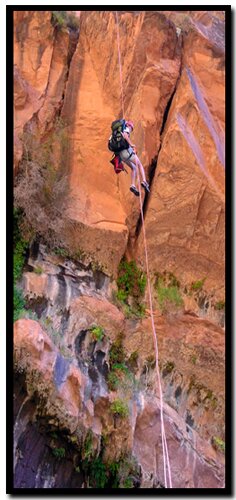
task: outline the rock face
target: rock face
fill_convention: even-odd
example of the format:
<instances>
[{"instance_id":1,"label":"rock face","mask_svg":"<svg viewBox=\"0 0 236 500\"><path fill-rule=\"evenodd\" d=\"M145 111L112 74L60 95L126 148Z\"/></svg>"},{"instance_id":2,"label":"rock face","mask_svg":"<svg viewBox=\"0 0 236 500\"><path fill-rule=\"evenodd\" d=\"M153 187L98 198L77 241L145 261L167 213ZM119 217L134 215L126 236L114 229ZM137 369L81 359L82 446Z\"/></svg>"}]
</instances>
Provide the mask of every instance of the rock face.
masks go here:
<instances>
[{"instance_id":1,"label":"rock face","mask_svg":"<svg viewBox=\"0 0 236 500\"><path fill-rule=\"evenodd\" d=\"M79 488L83 487L83 477L81 473L75 472L75 468L73 462L73 455L68 453L66 457L62 457L57 461L52 451L57 447L66 449L67 445L66 440L61 437L57 436L55 431L57 427L54 428L54 434L48 432L49 427L48 420L37 414L37 408L34 397L29 397L26 386L23 374L17 374L17 378L14 382L14 440L15 444L14 467L14 486L17 488Z\"/></svg>"},{"instance_id":2,"label":"rock face","mask_svg":"<svg viewBox=\"0 0 236 500\"><path fill-rule=\"evenodd\" d=\"M145 222L150 264L151 270L161 272L166 269L173 272L185 282L206 278L205 286L209 290L215 289L217 295L221 296L224 292L224 109L224 23L217 18L210 28L203 25L200 21L193 21L192 28L184 39L181 76L168 115L168 119L163 132L161 149L149 199L147 205ZM143 261L142 234L139 239L139 257Z\"/></svg>"},{"instance_id":3,"label":"rock face","mask_svg":"<svg viewBox=\"0 0 236 500\"><path fill-rule=\"evenodd\" d=\"M60 105L63 93L68 70L67 61L69 49L69 38L68 33L55 32L51 23L51 12L43 12L45 11L34 12L25 11L17 12L16 10L14 20L15 31L14 34L14 102L15 112L14 116L15 130L15 168L17 168L22 155L22 142L24 145L25 149L29 148L30 140L28 136L35 128L35 118L37 122L37 132L40 137L51 126Z\"/></svg>"},{"instance_id":4,"label":"rock face","mask_svg":"<svg viewBox=\"0 0 236 500\"><path fill-rule=\"evenodd\" d=\"M39 485L38 478L42 468L45 482L50 488L60 484L64 479L52 473L52 465L48 466L46 475L45 462L51 464L53 451L57 444L49 438L55 430L63 441L59 446L67 451L63 462L69 475L79 486L86 480L81 453L81 440L78 441L80 448L73 448L73 437L93 431L93 446L96 453L101 453L102 436L106 436L108 445L103 451L103 460L108 461L119 460L121 451L132 453L141 469L140 484L143 488L157 487L164 484L160 427L159 400L156 394L156 370L150 316L140 320L126 318L121 310L111 303L111 285L103 280L101 271L97 283L92 271L55 256L49 256L41 245L36 253L35 247L28 260L28 270L23 273L22 283L28 305L35 313L35 320L20 320L15 323L15 360L17 373L23 373L26 381L25 403L19 403L15 433L15 469L16 485L24 487L23 472L27 465L28 455L25 449L35 431L40 443L40 455L35 455L35 473L28 473L27 484ZM224 476L224 465L222 453L214 447L214 439L224 441L224 330L208 321L188 314L164 316L155 311L155 321L159 350L159 360L164 398L165 423L168 445L170 451L173 485L177 488L222 487ZM121 335L126 363L134 377L132 385L128 378L124 385L110 391L109 380L112 365L111 348ZM113 420L109 408L117 397L126 400L130 411L129 419ZM103 329L104 337L96 342L90 330L97 324ZM71 460L80 466L81 475L74 478ZM40 264L42 271L40 275L32 271L39 269ZM51 454L45 453L49 446ZM66 430L66 436L60 434Z\"/></svg>"},{"instance_id":5,"label":"rock face","mask_svg":"<svg viewBox=\"0 0 236 500\"><path fill-rule=\"evenodd\" d=\"M117 117L122 116L121 108L116 30L117 30L115 13L90 12L81 14L81 28L80 41L73 59L67 86L62 116L72 122L70 131L71 147L68 159L70 165L72 190L74 197L70 212L71 216L81 224L87 226L78 227L78 239L83 240L83 248L90 253L95 249L97 258L109 272L116 273L117 265L127 245L128 229L133 237L138 216L138 206L129 194L130 178L125 176L115 179L113 170L109 166L110 153L104 147L110 134L110 124ZM125 110L138 124L134 139L139 146L146 167L156 154L159 143L159 133L166 104L175 86L179 71L180 61L180 49L175 30L161 13L145 12L135 16L131 13L121 13L119 17L121 36L121 53ZM103 55L104 63L101 67L101 50ZM104 205L104 193L106 193L106 202ZM106 240L106 246L101 242ZM142 51L145 44L146 50Z\"/></svg>"},{"instance_id":6,"label":"rock face","mask_svg":"<svg viewBox=\"0 0 236 500\"><path fill-rule=\"evenodd\" d=\"M133 138L146 171L152 178L157 155L158 162L149 199L145 207L148 245L152 271L171 270L188 282L205 277L208 290L214 287L219 297L223 298L224 288L224 32L224 21L220 15L188 14L189 32L178 35L174 24L161 12L120 12L119 26L125 114L133 119L136 125ZM15 153L18 164L22 148L20 138L24 127L36 129L41 137L60 108L61 117L67 125L68 141L66 156L70 174L71 196L68 201L68 217L74 221L73 245L80 248L90 259L95 260L110 274L116 275L117 266L129 243L128 250L133 255L137 253L144 266L141 234L134 249L136 228L139 215L139 203L129 192L129 176L122 174L117 178L109 164L110 155L106 148L111 121L122 114L121 109L115 12L82 12L79 42L71 61L71 35L66 31L53 30L50 20L50 13L38 13L16 12L15 27L15 106L16 142ZM71 227L65 228L64 239L72 246ZM68 56L71 62L68 74ZM104 57L101 64L101 48Z\"/></svg>"},{"instance_id":7,"label":"rock face","mask_svg":"<svg viewBox=\"0 0 236 500\"><path fill-rule=\"evenodd\" d=\"M92 463L106 468L104 481L112 488L111 464L120 464L122 452L136 463L130 467L126 485L131 481L135 488L161 488L164 484L160 421L160 405L151 324L150 311L146 309L143 319L128 314L117 298L116 276L122 256L135 259L145 272L144 251L139 202L129 191L130 176L122 173L116 177L109 163L110 157L107 147L111 122L122 115L122 108L117 39L117 26L119 30L125 116L135 121L133 140L150 182L151 192L146 198L142 197L154 308L154 321L158 340L159 360L164 402L164 415L174 488L224 488L224 329L224 313L221 309L224 297L224 12L120 11L117 19L114 11L81 12L79 29L52 23L52 12L15 11L14 57L15 156L16 185L25 176L30 191L33 168L48 172L44 199L53 205L53 178L62 168L67 184L67 201L56 205L53 214L59 213L58 231L62 245L50 252L39 228L30 246L23 274L18 283L26 301L27 319L20 319L15 323L14 356L16 374L15 395L15 488L85 488L94 487ZM172 273L184 292L184 305L169 312L162 312L156 296L155 280L160 273ZM58 121L65 133L59 147L46 144L50 133L57 132ZM40 164L40 152L47 146L54 161ZM123 403L124 416L111 408L116 401ZM147 292L142 303L147 308ZM215 315L205 313L207 306ZM125 481L120 471L119 482ZM35 157L34 145L39 146ZM92 330L99 327L97 335Z\"/></svg>"},{"instance_id":8,"label":"rock face","mask_svg":"<svg viewBox=\"0 0 236 500\"><path fill-rule=\"evenodd\" d=\"M59 351L35 320L18 320L15 324L14 344L16 371L25 374L28 396L20 404L16 396L18 408L15 429L15 468L16 486L23 487L22 471L26 468L28 459L27 440L31 441L33 426L40 441L43 455L40 459L36 454L34 472L26 482L28 487L33 481L36 485L40 470L48 459L44 451L44 442L40 431L40 417L48 420L48 433L51 423L59 433L65 431L70 444L78 440L82 429L85 436L89 429L93 434L93 445L99 454L102 436L106 435L109 443L103 454L104 461L118 460L121 453L132 452L141 468L141 487L150 487L164 483L162 458L159 401L155 394L155 370L149 368L149 373L143 368L153 349L147 347L151 335L147 320L132 332L130 323L126 324L114 306L103 310L103 316L99 320L105 331L105 339L93 343L89 327L98 319L99 301L91 297L82 297L71 311L71 319L68 326L69 335L65 337L68 351ZM222 436L223 412L222 403L224 388L219 376L219 369L222 363L220 345L221 329L212 333L210 324L200 320L196 332L202 332L198 346L193 344L199 340L192 324L187 321L173 326L176 330L175 340L179 350L178 364L174 355L176 349L170 324L165 326L165 332L169 331L172 339L170 352L170 339L162 339L160 324L158 334L165 403L164 409L167 440L171 463L173 488L222 487L224 472L224 463L220 453L212 447L212 436ZM115 325L123 329L127 357L131 355L134 344L139 354L137 380L140 379L139 390L131 393L126 386L125 399L129 398L130 415L128 419L114 419L109 409L111 404L117 397L116 393L108 391L107 378L111 340L115 341ZM48 469L47 480L52 488L56 480ZM143 345L137 342L137 329L142 333ZM197 364L192 368L193 352L198 353ZM83 324L73 323L83 312ZM73 445L66 444L72 457ZM210 339L214 334L217 350ZM133 344L128 341L133 336ZM51 443L52 450L57 447ZM113 327L110 321L113 315Z\"/></svg>"},{"instance_id":9,"label":"rock face","mask_svg":"<svg viewBox=\"0 0 236 500\"><path fill-rule=\"evenodd\" d=\"M67 150L68 167L71 173L72 200L69 204L68 216L76 222L75 244L97 261L110 273L116 274L117 266L126 249L129 228L133 236L139 212L138 206L129 194L129 178L116 179L113 170L109 166L110 153L104 147L110 134L110 125L114 118L120 115L120 88L118 84L118 76L115 13L90 12L81 14L81 25L80 40L71 63L61 116L68 125L69 144ZM122 13L119 20L121 32L121 56L123 64L124 90L125 106L127 111L138 124L134 139L138 145L141 141L140 152L146 167L156 155L159 143L159 134L166 105L176 83L180 65L180 45L174 28L163 14L154 12L135 15L128 13ZM52 66L45 75L45 83L49 82L45 91L45 99L44 108L36 116L45 123L50 120L50 109L56 110L56 95L62 98L63 92L60 83L64 81L64 74L60 70L57 53L61 54L60 38L66 37L65 33L56 35L54 49L54 59L52 53ZM23 73L24 65L19 58L16 58L16 70ZM107 62L101 70L101 45ZM29 49L23 39L21 51L27 56ZM109 26L109 36L103 37L103 28ZM19 114L19 121L22 127L26 121ZM29 21L26 14L22 22L27 26ZM65 231L65 238L70 239L69 231ZM129 38L122 33L131 32ZM38 19L33 18L31 22L37 23ZM144 43L147 51L141 50ZM104 205L104 192L107 196ZM32 118L29 111L28 121ZM26 73L25 78L28 85L28 78ZM101 24L102 30L97 29ZM56 85L56 92L52 91Z\"/></svg>"},{"instance_id":10,"label":"rock face","mask_svg":"<svg viewBox=\"0 0 236 500\"><path fill-rule=\"evenodd\" d=\"M173 270L187 281L205 277L208 289L215 287L220 296L223 292L223 280L219 284L219 274L223 277L224 255L224 50L223 28L224 21L217 17L188 15L192 25L188 35L178 37L173 23L162 12L120 12L119 25L125 113L135 121L134 141L138 147L138 152L147 171L156 164L151 162L156 158L160 149L156 174L153 181L146 219L147 237L152 270ZM49 14L17 12L15 22L15 62L16 156L19 160L21 145L19 137L25 125L31 123L33 115L37 117L37 130L41 135L55 115L57 109L62 106L61 118L68 124L67 164L70 172L71 198L67 214L76 224L73 244L78 246L93 260L97 260L107 272L116 275L117 266L126 249L129 235L129 251L133 253L134 238L139 212L138 202L129 195L129 177L122 174L117 179L109 165L109 154L104 147L107 143L111 121L121 114L121 109L115 12L82 12L80 36L70 67L66 89L65 83L68 72L67 62L70 42L68 32L53 31ZM143 262L142 236L138 241L138 254ZM65 238L70 241L70 229L65 231ZM101 65L101 49L104 59ZM166 123L167 112L171 104Z\"/></svg>"},{"instance_id":11,"label":"rock face","mask_svg":"<svg viewBox=\"0 0 236 500\"><path fill-rule=\"evenodd\" d=\"M182 426L176 414L168 408L165 420L165 428L167 436L168 448L171 454L171 473L173 488L221 488L224 472L223 463L219 464L217 454L214 450L203 441L195 431L186 426ZM161 442L160 416L157 410L157 401L153 399L147 401L143 411L137 419L134 438L134 449L135 455L141 459L143 471L143 487L152 487L153 482L157 485L159 480L162 484L164 483L163 470L163 464ZM184 447L182 444L184 440Z\"/></svg>"}]
</instances>

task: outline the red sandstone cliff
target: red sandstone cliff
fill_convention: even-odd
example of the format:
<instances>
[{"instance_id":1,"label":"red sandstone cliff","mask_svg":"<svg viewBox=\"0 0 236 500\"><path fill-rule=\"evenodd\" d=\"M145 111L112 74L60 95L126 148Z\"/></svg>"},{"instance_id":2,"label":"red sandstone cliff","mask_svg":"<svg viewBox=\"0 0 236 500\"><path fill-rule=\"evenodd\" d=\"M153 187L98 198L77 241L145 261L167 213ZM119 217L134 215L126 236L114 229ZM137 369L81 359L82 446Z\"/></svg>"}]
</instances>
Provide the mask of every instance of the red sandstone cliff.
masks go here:
<instances>
[{"instance_id":1,"label":"red sandstone cliff","mask_svg":"<svg viewBox=\"0 0 236 500\"><path fill-rule=\"evenodd\" d=\"M123 447L134 452L142 471L141 487L163 484L159 424L156 412L159 400L145 391L156 386L152 371L153 349L149 316L140 321L126 318L113 302L118 265L124 254L135 259L146 270L138 200L129 191L130 177L125 174L115 175L109 163L110 156L107 147L111 121L122 115L116 31L115 12L81 12L79 31L52 23L51 12L15 11L14 55L15 155L16 190L24 177L29 194L27 209L34 199L30 189L35 169L40 163L40 152L50 148L50 159L44 200L53 204L53 171L63 171L67 184L66 199L58 203L53 213L60 242L76 259L49 254L43 244L47 243L45 233L36 252L33 243L20 285L26 298L38 314L52 330L53 343L37 321L21 320L15 324L15 369L26 376L25 398L17 410L17 443L28 443L32 438L32 422L39 422L39 429L49 419L51 425L67 431L79 440L79 432L93 431L93 449L98 455L103 434L111 444L106 450L106 460L114 460ZM119 24L125 115L135 122L133 138L151 186L151 192L144 204L145 223L152 284L157 273L174 273L185 291L183 308L168 315L161 314L158 303L154 300L156 326L159 343L168 443L171 447L174 487L201 488L223 487L223 453L213 445L214 436L224 439L224 333L217 315L202 320L202 303L213 304L224 300L224 17L223 12L123 11L119 15ZM107 390L104 368L109 361L109 348L121 332L127 359L137 351L138 355L136 378L145 378L146 389L141 388L138 397L129 400L129 422L113 421L108 409L115 395ZM45 469L45 443L40 441L42 448L36 459L35 470L43 470L42 484L64 484L60 467L55 477ZM90 329L95 323L104 327L105 339L102 343L92 344ZM16 462L19 485L28 466L18 455ZM49 147L48 137L57 130L58 118L63 129L63 146L59 135ZM42 215L36 211L32 234L40 235ZM63 465L70 478L74 477L70 460ZM191 284L204 282L200 291L191 289ZM42 482L28 473L34 487ZM55 346L62 335L64 351ZM83 487L82 475L78 480L77 487ZM42 400L47 402L44 410Z\"/></svg>"},{"instance_id":2,"label":"red sandstone cliff","mask_svg":"<svg viewBox=\"0 0 236 500\"><path fill-rule=\"evenodd\" d=\"M175 26L160 12L128 13L119 14L125 111L135 122L134 141L147 172L153 159L158 156L147 212L146 223L152 271L168 269L189 281L205 277L210 290L213 286L222 294L224 283L223 275L224 261L224 46L222 38L222 21L215 16L211 27L204 24L204 16L192 22L189 33L177 36ZM77 223L74 245L101 263L108 272L115 274L120 260L125 251L129 236L132 250L135 246L134 236L139 213L138 202L129 193L129 177L122 173L117 179L109 165L110 154L106 148L111 121L121 113L121 106L115 18L115 13L94 12L82 13L80 37L71 62L67 81L68 33L53 32L49 13L28 14L16 13L15 57L16 73L15 96L17 145L24 126L37 117L37 127L42 133L55 116L58 107L62 106L61 116L68 125L67 165L70 173L72 204L69 200L68 215ZM142 236L137 240L138 254L142 260ZM66 231L65 238L71 238Z\"/></svg>"}]
</instances>

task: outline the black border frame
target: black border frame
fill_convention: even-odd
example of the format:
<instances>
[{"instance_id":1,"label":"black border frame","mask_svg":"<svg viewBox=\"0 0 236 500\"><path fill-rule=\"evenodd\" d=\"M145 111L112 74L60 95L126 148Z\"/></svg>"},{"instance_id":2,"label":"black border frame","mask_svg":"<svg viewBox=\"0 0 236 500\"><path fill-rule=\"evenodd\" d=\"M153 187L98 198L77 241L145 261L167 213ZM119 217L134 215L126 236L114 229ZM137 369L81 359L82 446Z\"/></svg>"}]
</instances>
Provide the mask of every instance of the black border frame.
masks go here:
<instances>
[{"instance_id":1,"label":"black border frame","mask_svg":"<svg viewBox=\"0 0 236 500\"><path fill-rule=\"evenodd\" d=\"M231 147L233 143L232 138L233 131L231 110L233 102L233 96L232 92L233 84L231 66L234 60L231 49L233 45L232 30L233 16L231 16L231 5L191 5L187 6L167 5L146 5L144 10L158 10L162 11L169 10L209 10L225 11L226 19L226 37L225 41L226 63L226 161L227 168L226 177L226 264L225 268L226 274L226 333L225 337L226 345L226 376L225 380L226 388L226 451L225 474L225 488L199 489L137 489L133 490L125 489L112 490L108 489L64 489L58 488L52 489L14 488L13 483L14 476L13 471L13 320L13 213L13 129L13 12L28 10L53 10L57 5L6 5L6 27L7 39L6 50L7 72L6 88L7 92L7 112L6 116L7 136L6 150L7 154L7 173L6 182L7 216L6 220L7 224L6 278L7 288L7 330L6 335L7 363L6 384L7 406L6 420L7 424L7 442L6 455L7 465L6 494L45 496L50 495L66 496L121 495L133 495L180 496L199 496L203 494L207 496L231 496L233 492L233 467L232 444L234 442L232 392L233 388L232 377L233 379L232 366L233 340L231 336L233 329L232 304L232 279L233 271L232 258L233 254L232 225L233 176ZM110 5L78 5L79 10L84 11L96 10L103 11L123 11L124 6ZM62 10L75 10L76 5L59 5ZM128 5L126 9L141 11L140 5Z\"/></svg>"}]
</instances>

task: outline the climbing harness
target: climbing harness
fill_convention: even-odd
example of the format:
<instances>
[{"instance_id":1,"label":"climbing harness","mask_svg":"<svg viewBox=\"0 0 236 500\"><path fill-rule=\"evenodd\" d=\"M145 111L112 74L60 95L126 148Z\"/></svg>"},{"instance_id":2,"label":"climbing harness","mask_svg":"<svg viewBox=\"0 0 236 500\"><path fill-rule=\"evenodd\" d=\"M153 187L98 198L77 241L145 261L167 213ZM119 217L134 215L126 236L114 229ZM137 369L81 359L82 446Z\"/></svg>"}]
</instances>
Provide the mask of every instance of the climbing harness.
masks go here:
<instances>
[{"instance_id":1,"label":"climbing harness","mask_svg":"<svg viewBox=\"0 0 236 500\"><path fill-rule=\"evenodd\" d=\"M135 162L138 175L138 179L140 194L139 201L140 199L140 209L142 224L143 235L146 266L147 276L148 292L150 308L150 312L153 336L154 345L156 362L156 368L159 392L160 404L161 432L162 444L163 458L164 476L165 488L172 488L172 483L170 462L165 431L164 421L163 404L163 397L159 367L159 357L157 337L155 328L154 319L152 297L150 277L148 258L146 235L144 219L143 212L143 204L141 190L140 176L137 161L135 154ZM121 99L123 116L124 118L124 101L123 90L122 67L121 62L120 41L119 30L118 13L116 10L117 41L118 49L118 56L120 75Z\"/></svg>"}]
</instances>

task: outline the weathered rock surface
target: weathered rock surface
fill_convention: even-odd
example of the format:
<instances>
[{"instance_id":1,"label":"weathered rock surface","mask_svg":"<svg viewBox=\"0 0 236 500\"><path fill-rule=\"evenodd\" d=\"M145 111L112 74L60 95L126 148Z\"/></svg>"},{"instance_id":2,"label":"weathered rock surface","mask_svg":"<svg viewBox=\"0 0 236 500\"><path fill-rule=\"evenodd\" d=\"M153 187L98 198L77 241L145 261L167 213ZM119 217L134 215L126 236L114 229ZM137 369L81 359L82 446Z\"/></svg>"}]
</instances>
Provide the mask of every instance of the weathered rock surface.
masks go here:
<instances>
[{"instance_id":1,"label":"weathered rock surface","mask_svg":"<svg viewBox=\"0 0 236 500\"><path fill-rule=\"evenodd\" d=\"M111 343L115 341L118 335L122 333L124 346L128 359L134 352L138 354L136 375L141 378L144 373L145 384L151 387L155 386L154 353L150 316L143 319L127 319L122 311L112 304L112 287L107 277L101 273L56 256L50 256L41 244L34 256L32 249L27 266L36 271L24 272L22 282L25 296L29 305L51 334L54 342L71 350L71 355L78 359L85 349L89 358L92 352L88 345L91 341L90 329L99 324L106 333L102 349L104 362L109 366L109 351ZM206 439L210 440L213 436L219 436L224 440L224 330L207 319L203 319L183 311L174 312L166 316L155 309L155 326L158 338L160 365L166 402L172 407ZM99 348L92 351L95 358L100 357ZM103 387L100 375L96 381ZM40 268L41 274L36 273Z\"/></svg>"},{"instance_id":2,"label":"weathered rock surface","mask_svg":"<svg viewBox=\"0 0 236 500\"><path fill-rule=\"evenodd\" d=\"M71 146L68 157L71 173L71 185L74 198L70 210L71 217L79 222L78 231L78 240L85 251L90 253L96 250L96 259L110 272L116 273L117 265L127 245L128 229L134 234L136 222L139 214L138 203L129 195L130 176L123 175L116 179L113 171L109 166L110 153L104 147L110 134L110 124L117 116L121 116L121 110L115 13L89 12L81 14L81 29L80 40L72 62L61 116L72 122L70 129ZM119 16L121 43L121 55L126 115L130 115L137 123L134 137L146 166L151 162L157 151L159 138L159 133L166 104L174 88L179 71L180 59L180 49L174 27L170 25L163 15L154 12L137 14L122 12ZM104 63L101 67L101 50ZM104 193L107 199L104 204Z\"/></svg>"},{"instance_id":3,"label":"weathered rock surface","mask_svg":"<svg viewBox=\"0 0 236 500\"><path fill-rule=\"evenodd\" d=\"M31 448L35 441L31 439L34 426L42 454L41 459L36 453L34 474L24 480L28 488L32 482L38 485L39 469L45 467L46 458L43 439L35 422L39 416L47 419L49 427L53 425L56 430L81 439L81 430L85 435L89 428L95 439L93 445L99 452L101 435L106 436L109 444L104 453L104 461L119 460L121 452L132 452L141 467L142 473L142 487L151 487L164 482L161 446L159 403L154 394L149 395L141 389L129 403L130 415L128 419L114 419L108 408L115 397L115 393L108 393L104 377L104 373L100 372L100 383L96 386L96 367L100 370L98 364L84 372L83 355L85 361L91 352L91 344L87 344L87 354L84 346L77 351L78 365L76 366L75 357L71 358L60 353L36 321L28 320L18 320L15 324L14 344L16 369L18 373L25 373L27 396L21 401L16 403L15 450L16 483L22 487L22 470L27 469L28 458L27 439ZM175 408L165 403L164 409L166 433L171 463L173 488L221 487L223 480L223 457L211 446L211 440L202 438L203 433L201 427L192 423L191 418L181 419L181 409L177 407L181 399L181 391L179 386L178 402ZM195 382L199 397L199 390L204 402L210 398L203 391L207 387ZM54 487L55 478L53 479L50 465L48 465L47 478L50 487ZM162 371L163 378L170 374L170 361L167 362ZM203 407L199 399L196 413L202 413ZM165 398L170 404L167 394L169 388L165 386ZM176 385L176 381L173 377L168 387ZM215 425L219 417L215 405ZM213 430L220 435L217 426ZM180 349L180 359L182 359L182 349ZM100 353L102 346L98 341ZM181 400L186 400L187 394ZM185 368L180 366L183 373ZM210 411L209 405L205 410ZM205 361L201 360L201 366ZM194 387L188 391L194 391Z\"/></svg>"},{"instance_id":4,"label":"weathered rock surface","mask_svg":"<svg viewBox=\"0 0 236 500\"><path fill-rule=\"evenodd\" d=\"M65 31L56 31L51 24L51 11L20 11L15 11L14 16L14 108L15 145L14 149L15 157L15 168L17 168L23 152L22 143L27 154L30 149L30 134L35 133L39 139L49 129L51 129L62 102L68 70L68 58L70 54L71 44L69 33Z\"/></svg>"},{"instance_id":5,"label":"weathered rock surface","mask_svg":"<svg viewBox=\"0 0 236 500\"><path fill-rule=\"evenodd\" d=\"M85 381L79 369L74 366L71 361L63 358L38 323L32 320L20 320L15 323L14 338L15 359L17 365L20 370L27 370L31 376L30 381L32 393L36 391L40 391L42 397L46 398L47 402L47 414L57 418L62 422L64 417L64 424L72 433L75 429L79 413L82 407L83 392L85 387Z\"/></svg>"},{"instance_id":6,"label":"weathered rock surface","mask_svg":"<svg viewBox=\"0 0 236 500\"><path fill-rule=\"evenodd\" d=\"M183 424L183 421L179 420L178 414L169 408L164 407L165 423L165 430L167 438L167 443L169 451L172 483L173 488L221 488L224 483L224 470L223 461L217 452L213 449L211 445L202 440L196 432ZM150 488L153 484L164 483L162 450L161 441L161 432L159 408L157 399L153 398L146 401L145 407L137 419L134 437L134 453L138 458L142 466L143 478L142 487Z\"/></svg>"},{"instance_id":7,"label":"weathered rock surface","mask_svg":"<svg viewBox=\"0 0 236 500\"><path fill-rule=\"evenodd\" d=\"M157 169L148 205L146 224L151 270L173 270L187 281L205 277L208 289L215 288L218 295L223 297L224 241L224 24L222 16L203 12L188 14L192 27L182 41L182 35L177 36L175 25L162 13L153 11L140 13L124 12L119 13L119 23L125 114L133 119L136 125L133 138L146 171L157 154L160 146L160 131L163 131ZM30 13L18 11L15 22L15 96L16 156L19 161L22 147L19 138L24 126L37 116L37 134L42 134L62 106L62 119L68 124L69 143L67 149L67 162L71 175L71 200L68 214L77 225L73 235L73 245L79 247L93 260L98 261L107 272L116 274L118 264L127 247L128 235L133 240L139 212L138 201L129 195L129 177L122 174L117 179L109 165L109 154L105 148L111 121L121 113L115 12L84 12L81 16L80 39L71 62L66 89L65 84L68 72L69 33L53 31L49 12ZM166 107L178 85L166 122ZM138 254L143 263L142 237L140 237ZM65 238L72 244L70 228L65 229ZM129 252L134 253L133 245L129 245ZM101 49L103 54L103 60L101 65Z\"/></svg>"},{"instance_id":8,"label":"weathered rock surface","mask_svg":"<svg viewBox=\"0 0 236 500\"><path fill-rule=\"evenodd\" d=\"M67 33L53 33L52 25L47 36L53 39L53 48L51 42L51 63L39 68L40 78L39 82L29 77L26 69L31 45L35 46L35 40L22 39L21 46L22 60L19 56L19 41L16 35L16 102L26 99L26 90L22 99L22 89L30 86L37 93L37 98L27 111L22 106L22 112L17 112L17 131L16 140L19 148L14 149L19 160L20 154L19 134L26 122L30 122L33 112L37 118L37 133L42 135L45 125L52 120L54 112L60 107L63 96L64 100L61 117L68 125L69 143L67 149L68 167L71 173L71 201L68 214L77 224L73 243L96 260L110 273L116 274L117 266L126 249L129 228L133 236L139 211L136 201L129 194L130 178L126 177L117 180L109 163L110 155L104 147L110 134L110 122L120 114L121 105L118 81L118 55L116 41L116 25L114 13L87 12L82 14L80 40L70 66L68 81L64 95L64 85L67 72L66 55L68 51L69 42ZM180 45L174 28L163 14L155 12L137 14L122 12L120 16L121 56L123 68L125 106L128 114L139 124L136 129L134 139L139 145L146 168L150 163L158 150L159 134L165 108L169 98L174 89L179 72L180 62ZM28 18L25 12L21 19L16 19L17 32L27 31L39 32L38 26L39 20L37 16ZM106 63L101 69L101 46ZM103 37L103 28L109 25L107 37ZM70 241L70 231L65 229L65 238ZM37 43L41 47L41 38ZM104 204L104 192L107 197ZM142 51L145 44L146 51Z\"/></svg>"},{"instance_id":9,"label":"weathered rock surface","mask_svg":"<svg viewBox=\"0 0 236 500\"><path fill-rule=\"evenodd\" d=\"M194 21L192 28L184 38L182 70L180 80L172 102L163 134L156 172L152 185L150 198L147 204L145 222L151 271L172 271L185 283L206 277L205 287L209 290L214 290L217 297L224 297L224 227L225 223L224 210L224 38L224 23L218 19L212 26L207 28L199 21ZM143 263L143 253L142 234L140 234L138 252Z\"/></svg>"}]
</instances>

